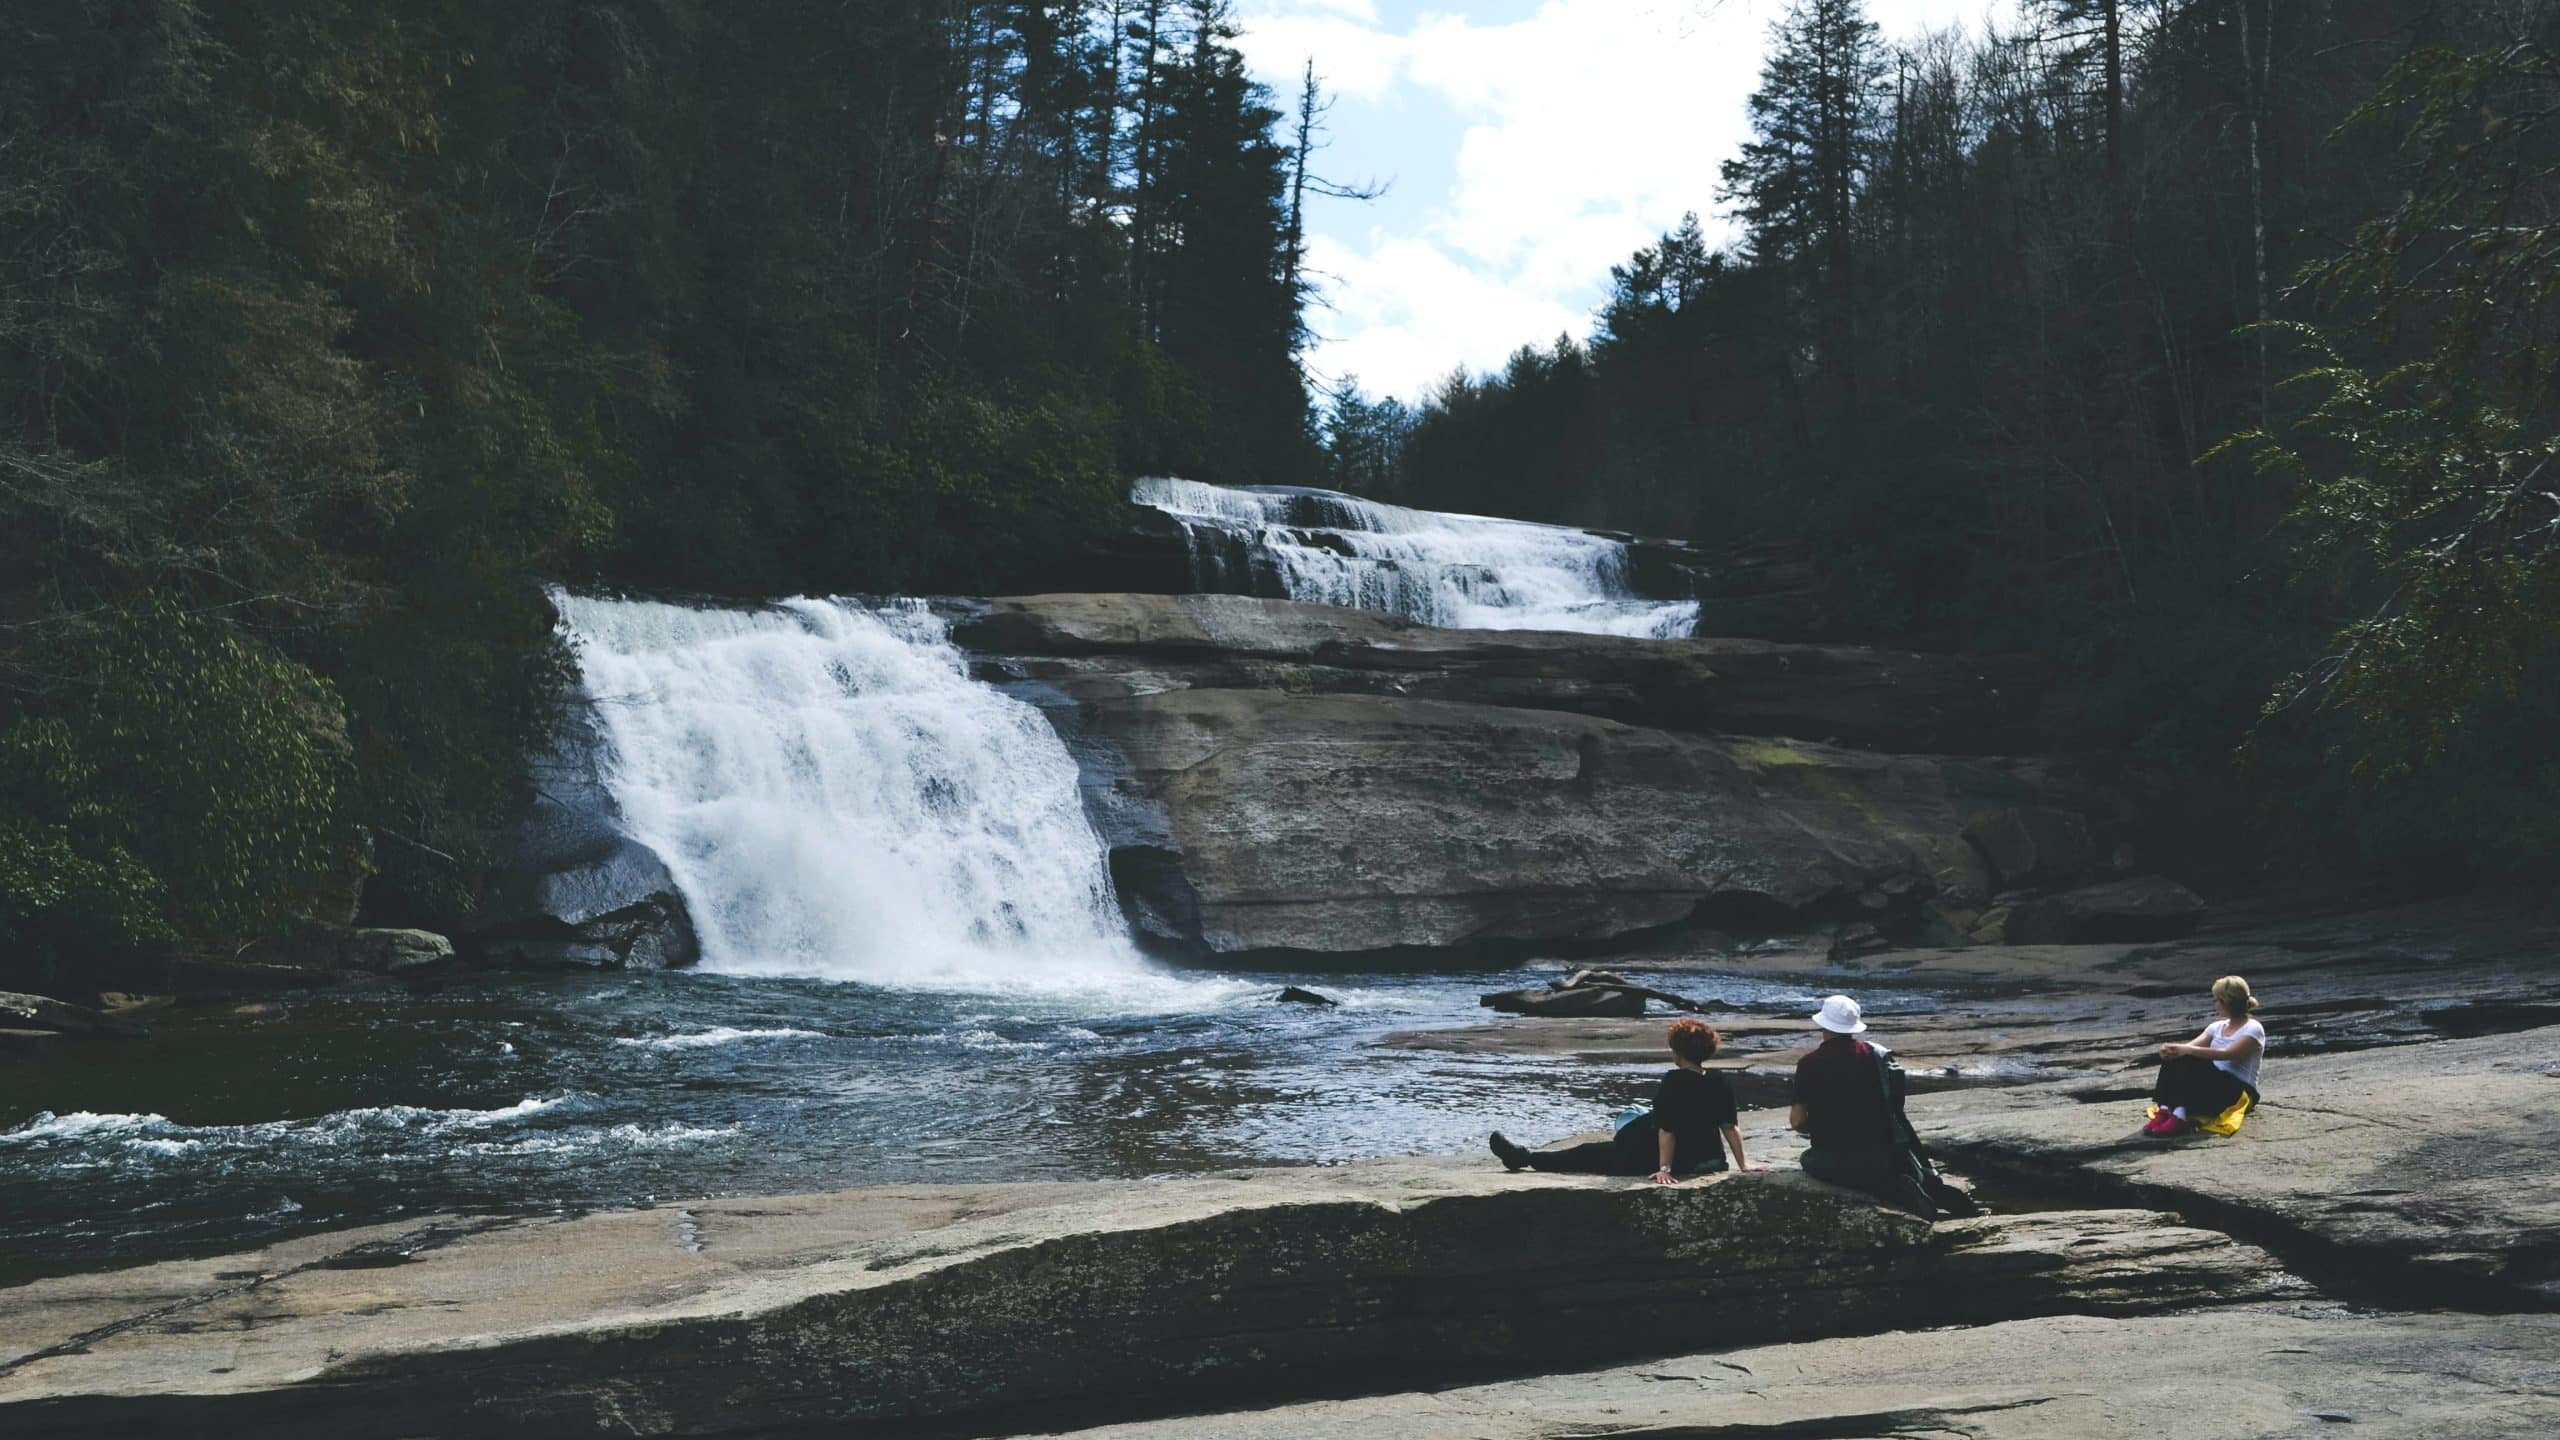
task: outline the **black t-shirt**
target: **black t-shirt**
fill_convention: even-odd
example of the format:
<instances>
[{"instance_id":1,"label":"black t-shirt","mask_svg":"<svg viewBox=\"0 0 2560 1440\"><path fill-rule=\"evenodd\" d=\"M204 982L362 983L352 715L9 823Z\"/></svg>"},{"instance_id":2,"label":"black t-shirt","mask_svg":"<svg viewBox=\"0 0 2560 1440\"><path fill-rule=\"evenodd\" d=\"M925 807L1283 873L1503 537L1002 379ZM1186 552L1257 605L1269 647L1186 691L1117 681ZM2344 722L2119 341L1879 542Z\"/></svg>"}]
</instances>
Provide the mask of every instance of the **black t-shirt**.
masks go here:
<instances>
[{"instance_id":1,"label":"black t-shirt","mask_svg":"<svg viewBox=\"0 0 2560 1440\"><path fill-rule=\"evenodd\" d=\"M1799 1061L1793 1081L1793 1100L1808 1109L1809 1138L1813 1144L1830 1146L1888 1144L1894 1134L1872 1046L1839 1036L1826 1041Z\"/></svg>"},{"instance_id":2,"label":"black t-shirt","mask_svg":"<svg viewBox=\"0 0 2560 1440\"><path fill-rule=\"evenodd\" d=\"M1728 1079L1720 1073L1673 1069L1664 1075L1652 1105L1654 1125L1675 1135L1675 1168L1682 1171L1722 1168L1721 1128L1737 1123L1736 1101Z\"/></svg>"}]
</instances>

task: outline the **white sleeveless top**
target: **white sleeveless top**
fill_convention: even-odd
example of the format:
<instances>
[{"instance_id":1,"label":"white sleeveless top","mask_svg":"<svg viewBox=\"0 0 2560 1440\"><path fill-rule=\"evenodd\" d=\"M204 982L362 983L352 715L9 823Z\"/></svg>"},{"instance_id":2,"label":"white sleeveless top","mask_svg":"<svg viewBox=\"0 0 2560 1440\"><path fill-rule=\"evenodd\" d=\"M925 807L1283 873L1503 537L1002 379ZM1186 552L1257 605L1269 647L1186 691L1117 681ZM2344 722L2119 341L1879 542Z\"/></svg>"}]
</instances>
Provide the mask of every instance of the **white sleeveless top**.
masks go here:
<instances>
[{"instance_id":1,"label":"white sleeveless top","mask_svg":"<svg viewBox=\"0 0 2560 1440\"><path fill-rule=\"evenodd\" d=\"M2220 1059L2212 1062L2219 1068L2229 1073L2253 1089L2257 1088L2259 1072L2267 1043L2266 1033L2260 1021L2251 1018L2235 1029L2219 1018L2205 1028L2206 1043L2209 1048L2219 1048L2235 1037L2254 1037L2258 1042L2258 1048L2244 1059Z\"/></svg>"}]
</instances>

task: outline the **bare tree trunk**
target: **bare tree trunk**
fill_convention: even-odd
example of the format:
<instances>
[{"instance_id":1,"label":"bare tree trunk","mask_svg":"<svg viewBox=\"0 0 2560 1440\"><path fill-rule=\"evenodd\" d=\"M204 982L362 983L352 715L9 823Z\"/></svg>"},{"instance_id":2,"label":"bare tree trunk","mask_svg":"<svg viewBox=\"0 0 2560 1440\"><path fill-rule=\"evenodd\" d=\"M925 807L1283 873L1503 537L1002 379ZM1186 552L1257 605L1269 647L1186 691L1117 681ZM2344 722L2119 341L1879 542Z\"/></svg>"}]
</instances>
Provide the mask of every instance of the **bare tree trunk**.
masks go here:
<instances>
[{"instance_id":1,"label":"bare tree trunk","mask_svg":"<svg viewBox=\"0 0 2560 1440\"><path fill-rule=\"evenodd\" d=\"M1296 117L1284 258L1284 284L1291 295L1297 294L1303 253L1304 225L1303 203L1308 177L1315 123L1318 112L1318 83L1311 55L1306 61Z\"/></svg>"},{"instance_id":2,"label":"bare tree trunk","mask_svg":"<svg viewBox=\"0 0 2560 1440\"><path fill-rule=\"evenodd\" d=\"M2253 51L2248 0L2238 0L2238 28L2247 126L2252 240L2254 320L2262 327L2270 315L2262 141L2262 123L2271 64L2271 0ZM2268 337L2263 328L2254 333L2261 425L2268 423L2272 411Z\"/></svg>"}]
</instances>

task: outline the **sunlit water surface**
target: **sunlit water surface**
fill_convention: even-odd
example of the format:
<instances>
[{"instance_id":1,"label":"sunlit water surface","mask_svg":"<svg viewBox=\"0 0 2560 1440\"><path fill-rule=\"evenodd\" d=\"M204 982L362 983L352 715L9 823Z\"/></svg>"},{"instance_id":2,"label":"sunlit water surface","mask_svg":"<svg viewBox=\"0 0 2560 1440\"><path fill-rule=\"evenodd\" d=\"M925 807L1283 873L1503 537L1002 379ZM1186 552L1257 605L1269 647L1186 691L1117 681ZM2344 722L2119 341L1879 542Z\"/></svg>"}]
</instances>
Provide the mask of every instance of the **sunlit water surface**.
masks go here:
<instances>
[{"instance_id":1,"label":"sunlit water surface","mask_svg":"<svg viewBox=\"0 0 2560 1440\"><path fill-rule=\"evenodd\" d=\"M456 1209L543 1211L889 1182L1144 1176L1396 1154L1477 1152L1494 1125L1537 1136L1588 1128L1642 1089L1650 1069L1380 1046L1388 1032L1485 1022L1479 993L1552 977L1551 965L1531 970L1436 975L1174 976L1136 996L914 992L819 980L688 973L469 982L423 997L395 988L324 993L261 1015L214 1009L168 1013L146 1038L67 1051L0 1070L0 1276L10 1277L242 1247L301 1231ZM1757 1007L1810 1004L1797 985L1684 974L1680 988ZM1270 997L1293 978L1342 999L1337 1009L1277 1003Z\"/></svg>"}]
</instances>

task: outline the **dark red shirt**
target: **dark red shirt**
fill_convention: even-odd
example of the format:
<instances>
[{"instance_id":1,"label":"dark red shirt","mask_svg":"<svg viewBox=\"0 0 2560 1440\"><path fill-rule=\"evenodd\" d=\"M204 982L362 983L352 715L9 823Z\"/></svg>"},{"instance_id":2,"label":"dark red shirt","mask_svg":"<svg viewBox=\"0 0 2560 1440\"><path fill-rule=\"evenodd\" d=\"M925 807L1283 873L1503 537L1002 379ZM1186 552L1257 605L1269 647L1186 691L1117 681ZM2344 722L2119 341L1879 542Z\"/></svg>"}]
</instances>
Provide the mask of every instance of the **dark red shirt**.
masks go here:
<instances>
[{"instance_id":1,"label":"dark red shirt","mask_svg":"<svg viewBox=\"0 0 2560 1440\"><path fill-rule=\"evenodd\" d=\"M1889 1143L1892 1135L1889 1112L1872 1046L1851 1037L1832 1034L1797 1063L1793 1083L1792 1100L1807 1107L1809 1139L1815 1144L1835 1146Z\"/></svg>"}]
</instances>

